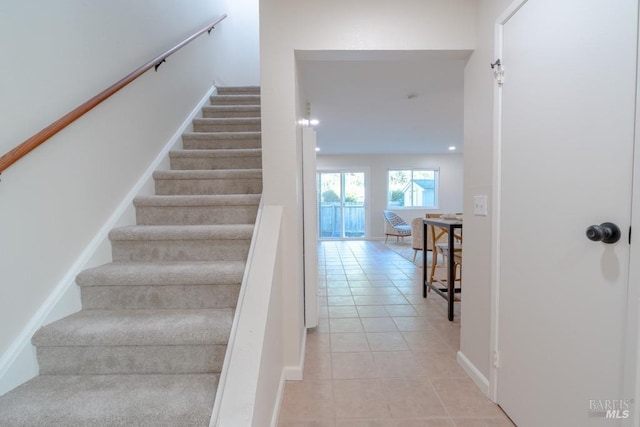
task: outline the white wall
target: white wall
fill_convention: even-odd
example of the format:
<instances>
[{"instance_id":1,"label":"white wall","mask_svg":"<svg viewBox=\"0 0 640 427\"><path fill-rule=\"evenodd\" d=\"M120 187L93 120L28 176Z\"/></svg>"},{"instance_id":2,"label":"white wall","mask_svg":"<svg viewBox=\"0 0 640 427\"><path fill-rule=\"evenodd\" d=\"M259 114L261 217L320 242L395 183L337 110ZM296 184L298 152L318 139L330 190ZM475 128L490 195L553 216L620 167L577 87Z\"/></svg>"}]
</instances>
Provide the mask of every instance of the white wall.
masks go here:
<instances>
[{"instance_id":1,"label":"white wall","mask_svg":"<svg viewBox=\"0 0 640 427\"><path fill-rule=\"evenodd\" d=\"M221 86L248 85L260 85L259 20L259 13L258 0L215 0L216 8L222 11L228 15L224 22L215 29L219 37L212 39L212 47L216 53L216 58L214 62L216 85Z\"/></svg>"},{"instance_id":2,"label":"white wall","mask_svg":"<svg viewBox=\"0 0 640 427\"><path fill-rule=\"evenodd\" d=\"M283 255L288 264L284 272L284 307L291 307L285 314L285 365L296 365L300 363L303 330L303 315L298 308L303 306L302 279L300 185L298 161L300 132L295 128L298 116L296 80L295 50L465 50L474 48L476 0L407 0L400 2L389 2L385 0L355 1L329 0L320 2L309 0L261 0L260 15L263 159L264 171L264 196L266 204L283 205L284 212Z\"/></svg>"},{"instance_id":3,"label":"white wall","mask_svg":"<svg viewBox=\"0 0 640 427\"><path fill-rule=\"evenodd\" d=\"M465 68L464 173L464 212L470 214L473 210L473 195L488 194L488 201L492 200L493 148L493 100L494 80L489 65L495 60L493 50L494 26L497 18L510 4L512 0L487 0L478 3L476 48ZM465 297L461 304L461 351L486 379L489 379L490 367L491 272L492 218L492 206L489 204L489 217L465 215L464 234L465 265L463 272L463 281L474 284L465 288Z\"/></svg>"},{"instance_id":4,"label":"white wall","mask_svg":"<svg viewBox=\"0 0 640 427\"><path fill-rule=\"evenodd\" d=\"M55 289L69 285L66 279L79 256L200 99L211 87L216 74L224 74L215 65L224 60L213 48L212 40L218 35L214 31L210 36L204 35L168 59L157 73L150 71L5 171L0 184L0 254L1 287L0 310L0 361L5 360L8 348ZM14 0L0 5L0 39L4 40L0 108L3 125L0 129L0 152L4 153L64 114L226 11L208 0L192 0L186 8L183 3L157 0L93 2L69 0L62 3L43 0L22 1ZM256 84L257 59L253 68L244 81L229 77L233 83ZM233 34L227 34L225 43L233 43Z\"/></svg>"},{"instance_id":5,"label":"white wall","mask_svg":"<svg viewBox=\"0 0 640 427\"><path fill-rule=\"evenodd\" d=\"M462 212L463 198L462 194L463 186L463 154L444 154L440 155L428 154L397 154L393 155L379 154L368 154L364 155L317 155L317 170L367 171L367 193L368 221L365 238L384 238L384 223L383 212L387 207L387 173L389 169L432 168L439 168L439 205L437 209L429 210L425 209L397 208L391 209L410 224L413 218L422 217L428 212Z\"/></svg>"}]
</instances>

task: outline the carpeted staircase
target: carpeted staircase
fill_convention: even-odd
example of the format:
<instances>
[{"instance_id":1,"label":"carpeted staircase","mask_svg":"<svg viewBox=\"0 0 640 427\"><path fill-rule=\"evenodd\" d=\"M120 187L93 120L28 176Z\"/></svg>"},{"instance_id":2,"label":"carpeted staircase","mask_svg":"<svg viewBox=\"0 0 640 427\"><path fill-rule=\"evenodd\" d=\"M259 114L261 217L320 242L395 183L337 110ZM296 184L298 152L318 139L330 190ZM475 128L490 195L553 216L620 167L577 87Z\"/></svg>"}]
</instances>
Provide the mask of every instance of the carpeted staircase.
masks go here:
<instances>
[{"instance_id":1,"label":"carpeted staircase","mask_svg":"<svg viewBox=\"0 0 640 427\"><path fill-rule=\"evenodd\" d=\"M262 191L259 87L218 88L209 106L203 107L203 118L194 119L194 131L183 134L183 149L170 152L171 170L154 172L156 195L135 198L137 225L113 229L109 234L114 262L81 272L76 281L81 288L83 310L46 326L33 335L32 343L36 346L40 375L0 398L0 426L185 426L208 426Z\"/></svg>"}]
</instances>

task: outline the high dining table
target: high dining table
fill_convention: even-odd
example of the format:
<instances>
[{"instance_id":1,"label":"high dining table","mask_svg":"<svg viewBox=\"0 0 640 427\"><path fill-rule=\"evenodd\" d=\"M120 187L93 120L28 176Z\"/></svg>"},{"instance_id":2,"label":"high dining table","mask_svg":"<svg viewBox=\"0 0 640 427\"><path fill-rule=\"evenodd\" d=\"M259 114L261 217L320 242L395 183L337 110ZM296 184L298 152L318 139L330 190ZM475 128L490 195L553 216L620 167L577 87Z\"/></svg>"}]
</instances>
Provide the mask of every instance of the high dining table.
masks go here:
<instances>
[{"instance_id":1,"label":"high dining table","mask_svg":"<svg viewBox=\"0 0 640 427\"><path fill-rule=\"evenodd\" d=\"M431 289L446 300L448 303L448 320L454 321L454 303L456 290L455 287L455 263L453 255L455 247L454 242L455 238L454 233L454 229L462 229L462 220L456 219L430 218L425 218L423 221L424 230L423 231L423 289L423 297L427 298L427 288ZM427 281L427 235L429 225L446 229L447 231L448 243L447 266L447 280L445 283L434 278L433 283ZM447 285L442 289L440 285Z\"/></svg>"}]
</instances>

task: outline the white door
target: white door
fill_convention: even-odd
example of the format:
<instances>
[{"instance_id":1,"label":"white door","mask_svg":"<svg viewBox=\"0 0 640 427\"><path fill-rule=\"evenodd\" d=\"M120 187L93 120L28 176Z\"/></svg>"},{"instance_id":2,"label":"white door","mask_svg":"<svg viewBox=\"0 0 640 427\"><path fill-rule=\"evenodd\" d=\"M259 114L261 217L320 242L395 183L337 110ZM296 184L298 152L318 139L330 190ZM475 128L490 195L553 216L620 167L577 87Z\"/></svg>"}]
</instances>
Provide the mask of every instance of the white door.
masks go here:
<instances>
[{"instance_id":1,"label":"white door","mask_svg":"<svg viewBox=\"0 0 640 427\"><path fill-rule=\"evenodd\" d=\"M519 427L619 425L630 421L605 419L607 406L623 410L608 415L623 417L632 397L623 392L625 337L629 258L628 230L630 225L636 69L637 2L622 0L530 0L503 23L501 60L505 70L501 110L499 224L497 283L499 300L497 394L498 402ZM584 233L588 226L609 221L619 226L623 236L616 244L589 241Z\"/></svg>"}]
</instances>

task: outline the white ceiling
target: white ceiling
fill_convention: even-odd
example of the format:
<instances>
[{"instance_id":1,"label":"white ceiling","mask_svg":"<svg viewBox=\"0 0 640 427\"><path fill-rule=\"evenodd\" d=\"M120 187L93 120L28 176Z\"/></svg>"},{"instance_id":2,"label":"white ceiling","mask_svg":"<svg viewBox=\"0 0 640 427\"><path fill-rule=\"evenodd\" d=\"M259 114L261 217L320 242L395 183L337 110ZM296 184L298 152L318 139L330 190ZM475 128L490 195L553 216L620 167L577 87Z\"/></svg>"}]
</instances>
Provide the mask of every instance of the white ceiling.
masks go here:
<instances>
[{"instance_id":1,"label":"white ceiling","mask_svg":"<svg viewBox=\"0 0 640 427\"><path fill-rule=\"evenodd\" d=\"M317 128L317 141L322 154L389 153L449 153L448 146L457 146L456 152L463 152L463 71L471 51L299 51L295 53L298 61L301 90L305 99L310 103L311 117L321 121Z\"/></svg>"}]
</instances>

